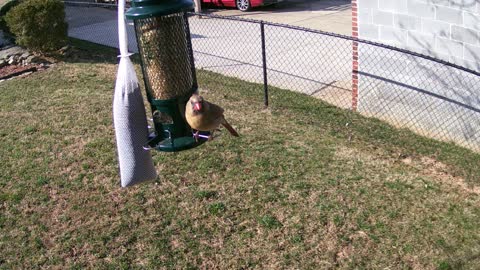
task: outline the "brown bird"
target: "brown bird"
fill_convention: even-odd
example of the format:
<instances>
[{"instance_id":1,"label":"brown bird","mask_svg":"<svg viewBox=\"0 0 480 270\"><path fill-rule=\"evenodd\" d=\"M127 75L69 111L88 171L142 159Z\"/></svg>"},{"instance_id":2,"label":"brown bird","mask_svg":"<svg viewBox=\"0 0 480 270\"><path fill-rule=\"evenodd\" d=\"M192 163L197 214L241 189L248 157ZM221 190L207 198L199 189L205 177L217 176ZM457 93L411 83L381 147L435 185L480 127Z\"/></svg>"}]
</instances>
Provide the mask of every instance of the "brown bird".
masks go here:
<instances>
[{"instance_id":1,"label":"brown bird","mask_svg":"<svg viewBox=\"0 0 480 270\"><path fill-rule=\"evenodd\" d=\"M207 131L211 132L209 139L213 136L213 131L222 125L229 131L231 135L238 137L239 135L235 129L225 120L224 115L224 109L217 105L209 102L205 100L201 96L197 94L193 94L188 102L187 102L185 115L188 123L192 129L196 130L194 137L198 140L199 135L199 131Z\"/></svg>"}]
</instances>

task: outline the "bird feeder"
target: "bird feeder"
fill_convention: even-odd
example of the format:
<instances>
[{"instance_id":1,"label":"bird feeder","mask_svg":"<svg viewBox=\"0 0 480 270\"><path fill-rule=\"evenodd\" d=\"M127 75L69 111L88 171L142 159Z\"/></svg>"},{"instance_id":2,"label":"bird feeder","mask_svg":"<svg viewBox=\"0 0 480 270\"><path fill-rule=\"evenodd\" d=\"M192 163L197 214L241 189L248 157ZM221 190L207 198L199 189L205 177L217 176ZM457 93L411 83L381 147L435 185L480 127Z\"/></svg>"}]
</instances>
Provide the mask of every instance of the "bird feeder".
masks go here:
<instances>
[{"instance_id":1,"label":"bird feeder","mask_svg":"<svg viewBox=\"0 0 480 270\"><path fill-rule=\"evenodd\" d=\"M147 143L148 147L162 151L173 152L192 148L204 142L205 139L195 140L192 135L192 131L185 119L185 106L190 97L197 89L197 85L188 20L186 11L193 9L193 2L189 0L132 0L132 6L126 13L126 18L134 21L135 29L148 101L151 106L156 136Z\"/></svg>"}]
</instances>

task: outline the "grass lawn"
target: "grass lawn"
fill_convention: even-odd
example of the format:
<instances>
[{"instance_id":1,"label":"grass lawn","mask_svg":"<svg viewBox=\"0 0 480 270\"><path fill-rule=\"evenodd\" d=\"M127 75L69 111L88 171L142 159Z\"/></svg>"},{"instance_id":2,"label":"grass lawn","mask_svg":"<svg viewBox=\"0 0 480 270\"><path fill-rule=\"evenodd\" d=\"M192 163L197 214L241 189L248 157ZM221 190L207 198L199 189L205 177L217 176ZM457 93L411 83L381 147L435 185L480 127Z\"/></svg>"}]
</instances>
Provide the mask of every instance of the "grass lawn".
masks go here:
<instances>
[{"instance_id":1,"label":"grass lawn","mask_svg":"<svg viewBox=\"0 0 480 270\"><path fill-rule=\"evenodd\" d=\"M213 141L193 150L176 153L153 152L155 165L161 176L156 181L126 189L120 189L111 109L117 59L116 51L73 40L77 49L74 55L47 71L0 83L0 269L57 268L170 269L480 269L480 155L454 145L422 138L406 130L399 130L379 121L336 108L310 97L279 89L271 89L271 109L262 110L262 86L202 71L197 74L205 98L225 107L227 119L239 130L240 138L231 138L225 130Z\"/></svg>"}]
</instances>

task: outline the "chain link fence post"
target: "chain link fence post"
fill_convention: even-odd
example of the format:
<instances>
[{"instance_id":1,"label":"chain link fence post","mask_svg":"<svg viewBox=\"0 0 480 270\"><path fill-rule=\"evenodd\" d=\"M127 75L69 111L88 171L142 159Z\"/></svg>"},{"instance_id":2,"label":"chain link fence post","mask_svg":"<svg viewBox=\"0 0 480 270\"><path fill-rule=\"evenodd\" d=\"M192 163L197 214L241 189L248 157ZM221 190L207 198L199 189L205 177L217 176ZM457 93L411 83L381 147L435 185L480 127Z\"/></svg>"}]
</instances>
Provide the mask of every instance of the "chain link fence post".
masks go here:
<instances>
[{"instance_id":1,"label":"chain link fence post","mask_svg":"<svg viewBox=\"0 0 480 270\"><path fill-rule=\"evenodd\" d=\"M261 36L262 50L262 65L263 69L264 89L264 104L266 109L269 105L268 86L267 70L266 55L265 35L265 29L264 25L265 25L263 21L260 21Z\"/></svg>"}]
</instances>

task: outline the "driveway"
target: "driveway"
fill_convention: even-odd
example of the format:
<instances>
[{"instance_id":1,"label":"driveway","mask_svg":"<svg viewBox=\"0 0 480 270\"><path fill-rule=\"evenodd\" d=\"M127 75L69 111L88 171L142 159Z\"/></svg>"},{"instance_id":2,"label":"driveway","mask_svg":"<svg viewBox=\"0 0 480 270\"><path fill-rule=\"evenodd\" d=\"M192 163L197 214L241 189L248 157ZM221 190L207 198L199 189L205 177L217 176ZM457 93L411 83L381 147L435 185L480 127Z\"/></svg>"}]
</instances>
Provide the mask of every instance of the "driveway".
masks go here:
<instances>
[{"instance_id":1,"label":"driveway","mask_svg":"<svg viewBox=\"0 0 480 270\"><path fill-rule=\"evenodd\" d=\"M205 7L202 11L208 13L213 13L218 15L233 16L267 21L304 27L342 34L347 35L351 35L352 31L351 26L351 0L288 0L271 6L260 7L248 12L242 12L235 9L228 9Z\"/></svg>"}]
</instances>

